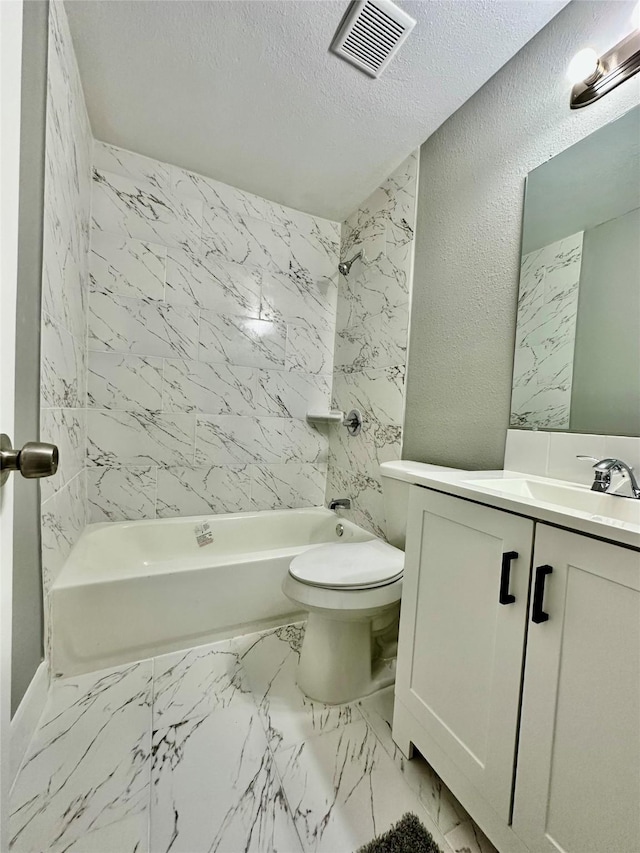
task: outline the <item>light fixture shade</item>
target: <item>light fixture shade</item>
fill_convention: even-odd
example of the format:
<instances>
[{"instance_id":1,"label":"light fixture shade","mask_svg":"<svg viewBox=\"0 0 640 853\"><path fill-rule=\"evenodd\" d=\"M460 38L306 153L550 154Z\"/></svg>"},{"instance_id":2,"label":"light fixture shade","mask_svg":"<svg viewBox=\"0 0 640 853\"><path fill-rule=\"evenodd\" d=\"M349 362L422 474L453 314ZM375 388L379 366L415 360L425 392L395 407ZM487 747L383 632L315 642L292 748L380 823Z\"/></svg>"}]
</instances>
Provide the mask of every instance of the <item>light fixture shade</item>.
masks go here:
<instances>
[{"instance_id":1,"label":"light fixture shade","mask_svg":"<svg viewBox=\"0 0 640 853\"><path fill-rule=\"evenodd\" d=\"M573 85L570 101L570 109L579 109L589 105L604 96L640 71L640 32L635 31L599 57L593 49L582 50L575 56L570 65L568 75L572 79L578 81Z\"/></svg>"},{"instance_id":2,"label":"light fixture shade","mask_svg":"<svg viewBox=\"0 0 640 853\"><path fill-rule=\"evenodd\" d=\"M599 58L597 52L592 48L586 48L581 50L574 56L569 65L567 71L567 76L570 82L574 85L592 78L597 73L599 66Z\"/></svg>"}]
</instances>

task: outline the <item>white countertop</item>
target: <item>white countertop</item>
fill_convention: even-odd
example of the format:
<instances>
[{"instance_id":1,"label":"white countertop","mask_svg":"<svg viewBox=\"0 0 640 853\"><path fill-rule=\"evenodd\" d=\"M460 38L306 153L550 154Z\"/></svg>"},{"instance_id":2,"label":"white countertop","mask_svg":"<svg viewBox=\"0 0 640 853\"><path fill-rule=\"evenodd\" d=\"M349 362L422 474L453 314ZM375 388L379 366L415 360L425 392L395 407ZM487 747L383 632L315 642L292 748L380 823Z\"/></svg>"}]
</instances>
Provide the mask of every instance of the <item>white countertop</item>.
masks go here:
<instances>
[{"instance_id":1,"label":"white countertop","mask_svg":"<svg viewBox=\"0 0 640 853\"><path fill-rule=\"evenodd\" d=\"M441 468L417 462L402 461L381 464L381 473L414 484L511 512L614 542L640 549L640 501L607 494L592 493L588 485L568 482L512 471L468 471ZM518 488L525 492L537 491L536 484L540 484L539 491L544 493L548 486L560 487L560 493L569 503L575 498L576 506L565 506L528 494L517 494Z\"/></svg>"}]
</instances>

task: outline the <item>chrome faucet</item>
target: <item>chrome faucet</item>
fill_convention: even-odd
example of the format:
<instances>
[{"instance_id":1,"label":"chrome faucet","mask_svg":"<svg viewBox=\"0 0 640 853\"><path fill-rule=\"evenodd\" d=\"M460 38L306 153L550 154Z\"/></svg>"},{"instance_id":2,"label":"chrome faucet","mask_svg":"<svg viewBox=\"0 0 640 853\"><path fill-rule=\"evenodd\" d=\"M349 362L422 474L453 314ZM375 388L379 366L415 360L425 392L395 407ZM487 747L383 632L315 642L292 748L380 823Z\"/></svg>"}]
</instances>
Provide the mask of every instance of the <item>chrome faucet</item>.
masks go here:
<instances>
[{"instance_id":1,"label":"chrome faucet","mask_svg":"<svg viewBox=\"0 0 640 853\"><path fill-rule=\"evenodd\" d=\"M350 499L346 498L341 498L337 499L333 499L329 502L328 507L331 510L335 510L339 508L346 509L350 509L351 505Z\"/></svg>"},{"instance_id":2,"label":"chrome faucet","mask_svg":"<svg viewBox=\"0 0 640 853\"><path fill-rule=\"evenodd\" d=\"M593 466L595 473L594 481L591 487L592 491L611 494L618 497L629 497L640 500L640 487L637 482L633 468L621 460L614 458L607 458L599 460L594 457L580 455L576 457L581 460L596 462ZM632 495L624 495L617 492L610 492L611 482L611 475L615 473L622 475L624 479L629 481L631 491Z\"/></svg>"}]
</instances>

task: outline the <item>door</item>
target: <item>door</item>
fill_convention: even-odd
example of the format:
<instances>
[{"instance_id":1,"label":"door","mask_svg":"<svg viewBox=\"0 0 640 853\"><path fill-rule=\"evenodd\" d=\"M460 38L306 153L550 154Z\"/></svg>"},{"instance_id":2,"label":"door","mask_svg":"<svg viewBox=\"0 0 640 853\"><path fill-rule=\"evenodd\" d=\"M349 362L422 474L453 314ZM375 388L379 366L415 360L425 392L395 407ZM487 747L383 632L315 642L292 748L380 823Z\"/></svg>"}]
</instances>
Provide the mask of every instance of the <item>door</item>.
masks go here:
<instances>
[{"instance_id":1,"label":"door","mask_svg":"<svg viewBox=\"0 0 640 853\"><path fill-rule=\"evenodd\" d=\"M15 317L16 307L18 252L18 211L20 142L22 2L0 2L0 313L0 430L13 430L14 424ZM9 742L11 671L12 603L13 542L13 496L11 490L1 489L0 494L0 850L7 850L7 826L9 771Z\"/></svg>"},{"instance_id":2,"label":"door","mask_svg":"<svg viewBox=\"0 0 640 853\"><path fill-rule=\"evenodd\" d=\"M510 820L514 762L533 535L533 521L414 486L410 496L396 694L400 700L506 822Z\"/></svg>"},{"instance_id":3,"label":"door","mask_svg":"<svg viewBox=\"0 0 640 853\"><path fill-rule=\"evenodd\" d=\"M637 853L640 849L640 553L538 524L534 560L534 586L538 577L538 600L532 600L532 618L539 619L529 626L516 785L513 828L531 850L573 853Z\"/></svg>"}]
</instances>

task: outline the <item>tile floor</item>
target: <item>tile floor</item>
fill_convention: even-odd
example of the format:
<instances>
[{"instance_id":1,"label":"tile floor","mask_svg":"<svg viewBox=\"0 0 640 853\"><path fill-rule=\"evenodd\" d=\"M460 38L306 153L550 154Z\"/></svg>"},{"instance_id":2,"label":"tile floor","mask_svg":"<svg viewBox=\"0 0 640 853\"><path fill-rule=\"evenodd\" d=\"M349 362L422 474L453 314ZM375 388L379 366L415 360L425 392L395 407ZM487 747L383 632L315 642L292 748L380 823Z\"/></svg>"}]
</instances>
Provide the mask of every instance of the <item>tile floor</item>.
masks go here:
<instances>
[{"instance_id":1,"label":"tile floor","mask_svg":"<svg viewBox=\"0 0 640 853\"><path fill-rule=\"evenodd\" d=\"M284 853L351 853L410 811L417 813L445 853L494 853L493 847L422 759L405 760L391 741L392 687L351 705L332 707L306 700L294 683L304 626L290 625L95 673L54 681L44 714L14 786L12 797L12 853Z\"/></svg>"}]
</instances>

